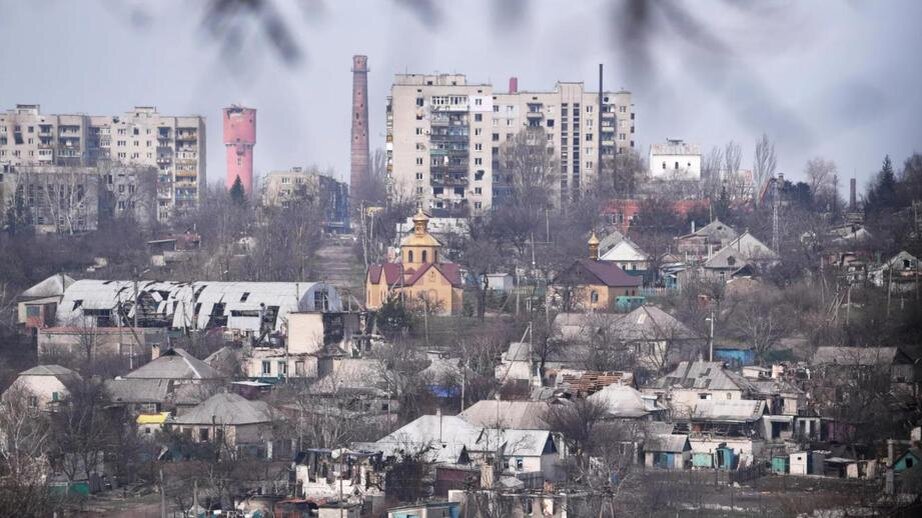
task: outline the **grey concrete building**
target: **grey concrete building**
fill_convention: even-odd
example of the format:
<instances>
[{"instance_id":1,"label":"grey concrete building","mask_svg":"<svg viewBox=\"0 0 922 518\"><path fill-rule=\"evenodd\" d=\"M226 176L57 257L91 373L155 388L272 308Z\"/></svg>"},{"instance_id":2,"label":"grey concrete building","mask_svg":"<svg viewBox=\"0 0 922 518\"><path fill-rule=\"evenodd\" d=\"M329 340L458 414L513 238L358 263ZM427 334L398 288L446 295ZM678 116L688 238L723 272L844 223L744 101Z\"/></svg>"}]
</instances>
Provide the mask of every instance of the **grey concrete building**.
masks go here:
<instances>
[{"instance_id":1,"label":"grey concrete building","mask_svg":"<svg viewBox=\"0 0 922 518\"><path fill-rule=\"evenodd\" d=\"M202 197L206 179L205 119L200 116L163 116L152 106L139 106L121 115L111 116L93 116L82 114L43 114L38 104L18 104L15 109L0 113L0 162L16 166L28 165L94 167L103 163L155 167L157 171L156 216L163 222L176 212L196 206Z\"/></svg>"},{"instance_id":2,"label":"grey concrete building","mask_svg":"<svg viewBox=\"0 0 922 518\"><path fill-rule=\"evenodd\" d=\"M634 113L630 91L603 92L601 99L598 93L586 90L582 82L558 82L552 91L518 91L516 79L510 80L509 92L496 92L491 84L469 83L463 74L396 74L388 100L386 148L390 195L396 198L411 198L420 207L434 215L445 216L481 212L502 199L507 173L500 170L499 148L524 128L543 128L560 167L557 197L558 202L590 187L598 167L599 145L603 160L634 148Z\"/></svg>"}]
</instances>

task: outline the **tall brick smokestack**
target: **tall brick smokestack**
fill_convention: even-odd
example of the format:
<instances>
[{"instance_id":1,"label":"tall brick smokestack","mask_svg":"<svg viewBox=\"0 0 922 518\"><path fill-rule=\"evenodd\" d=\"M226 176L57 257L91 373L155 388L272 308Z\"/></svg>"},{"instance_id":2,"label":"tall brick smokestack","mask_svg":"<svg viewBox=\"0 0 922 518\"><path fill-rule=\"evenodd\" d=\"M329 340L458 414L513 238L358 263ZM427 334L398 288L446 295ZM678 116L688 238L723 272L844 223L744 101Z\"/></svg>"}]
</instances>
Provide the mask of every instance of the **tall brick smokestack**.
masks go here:
<instances>
[{"instance_id":1,"label":"tall brick smokestack","mask_svg":"<svg viewBox=\"0 0 922 518\"><path fill-rule=\"evenodd\" d=\"M510 77L509 80L509 93L517 93L518 89L518 82L517 77Z\"/></svg>"},{"instance_id":2,"label":"tall brick smokestack","mask_svg":"<svg viewBox=\"0 0 922 518\"><path fill-rule=\"evenodd\" d=\"M850 182L850 187L849 210L850 212L854 212L857 210L856 187L856 179L851 177Z\"/></svg>"},{"instance_id":3,"label":"tall brick smokestack","mask_svg":"<svg viewBox=\"0 0 922 518\"><path fill-rule=\"evenodd\" d=\"M367 74L367 56L361 55L353 55L353 78L351 149L351 163L350 186L351 195L356 199L363 199L366 195L366 188L370 171L367 93L368 89Z\"/></svg>"},{"instance_id":4,"label":"tall brick smokestack","mask_svg":"<svg viewBox=\"0 0 922 518\"><path fill-rule=\"evenodd\" d=\"M239 177L246 194L251 196L253 187L253 151L256 141L256 109L234 105L223 109L223 133L226 150L226 188L231 189L237 177Z\"/></svg>"}]
</instances>

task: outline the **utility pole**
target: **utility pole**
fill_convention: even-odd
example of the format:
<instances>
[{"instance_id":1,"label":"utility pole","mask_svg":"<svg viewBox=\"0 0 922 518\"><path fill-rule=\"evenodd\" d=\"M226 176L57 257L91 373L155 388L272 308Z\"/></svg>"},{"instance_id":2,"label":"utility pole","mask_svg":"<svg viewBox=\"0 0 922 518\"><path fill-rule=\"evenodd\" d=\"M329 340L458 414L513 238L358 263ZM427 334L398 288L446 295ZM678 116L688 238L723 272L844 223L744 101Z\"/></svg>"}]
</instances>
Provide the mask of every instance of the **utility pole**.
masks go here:
<instances>
[{"instance_id":1,"label":"utility pole","mask_svg":"<svg viewBox=\"0 0 922 518\"><path fill-rule=\"evenodd\" d=\"M709 321L709 334L708 338L709 354L709 362L713 362L714 338L714 321L715 319L713 309L710 316L705 319Z\"/></svg>"},{"instance_id":2,"label":"utility pole","mask_svg":"<svg viewBox=\"0 0 922 518\"><path fill-rule=\"evenodd\" d=\"M163 477L163 472L161 467L159 473L161 504L161 518L167 518L166 507L165 490L164 486Z\"/></svg>"},{"instance_id":3,"label":"utility pole","mask_svg":"<svg viewBox=\"0 0 922 518\"><path fill-rule=\"evenodd\" d=\"M599 65L598 103L597 124L597 157L596 174L597 178L601 178L602 172L602 162L603 158L602 147L602 124L604 109L603 76L603 65L601 62Z\"/></svg>"},{"instance_id":4,"label":"utility pole","mask_svg":"<svg viewBox=\"0 0 922 518\"><path fill-rule=\"evenodd\" d=\"M779 174L778 177L772 179L772 248L778 254L780 241L780 219L779 215L780 207L780 192L779 183L783 182L783 176Z\"/></svg>"}]
</instances>

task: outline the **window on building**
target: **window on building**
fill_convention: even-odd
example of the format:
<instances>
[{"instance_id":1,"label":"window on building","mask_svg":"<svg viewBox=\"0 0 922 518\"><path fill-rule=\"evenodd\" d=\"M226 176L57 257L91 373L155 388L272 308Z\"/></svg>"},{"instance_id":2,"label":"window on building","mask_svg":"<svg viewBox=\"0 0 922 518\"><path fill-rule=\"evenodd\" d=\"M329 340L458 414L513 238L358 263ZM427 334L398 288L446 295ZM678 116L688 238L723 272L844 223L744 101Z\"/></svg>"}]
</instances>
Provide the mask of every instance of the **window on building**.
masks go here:
<instances>
[{"instance_id":1,"label":"window on building","mask_svg":"<svg viewBox=\"0 0 922 518\"><path fill-rule=\"evenodd\" d=\"M710 400L711 398L711 394L709 393L699 393L699 395L698 395L700 400Z\"/></svg>"},{"instance_id":2,"label":"window on building","mask_svg":"<svg viewBox=\"0 0 922 518\"><path fill-rule=\"evenodd\" d=\"M679 163L677 160L674 164L674 169L677 170L679 169Z\"/></svg>"},{"instance_id":3,"label":"window on building","mask_svg":"<svg viewBox=\"0 0 922 518\"><path fill-rule=\"evenodd\" d=\"M422 97L417 97L416 100L416 106L420 107L424 106L424 98Z\"/></svg>"},{"instance_id":4,"label":"window on building","mask_svg":"<svg viewBox=\"0 0 922 518\"><path fill-rule=\"evenodd\" d=\"M202 442L208 442L210 437L210 431L208 428L204 427L200 427L198 431L199 431L199 441Z\"/></svg>"},{"instance_id":5,"label":"window on building","mask_svg":"<svg viewBox=\"0 0 922 518\"><path fill-rule=\"evenodd\" d=\"M474 205L475 209L481 209L482 207L482 203L480 202L475 202Z\"/></svg>"},{"instance_id":6,"label":"window on building","mask_svg":"<svg viewBox=\"0 0 922 518\"><path fill-rule=\"evenodd\" d=\"M482 114L478 113L474 115L474 121L477 122L482 122Z\"/></svg>"},{"instance_id":7,"label":"window on building","mask_svg":"<svg viewBox=\"0 0 922 518\"><path fill-rule=\"evenodd\" d=\"M548 119L546 122L547 127L550 128L554 127L555 125L555 120L553 119Z\"/></svg>"},{"instance_id":8,"label":"window on building","mask_svg":"<svg viewBox=\"0 0 922 518\"><path fill-rule=\"evenodd\" d=\"M494 103L493 107L493 111L495 112L499 112L499 105L495 105Z\"/></svg>"},{"instance_id":9,"label":"window on building","mask_svg":"<svg viewBox=\"0 0 922 518\"><path fill-rule=\"evenodd\" d=\"M423 173L419 172L417 172L416 175L416 179L418 180L422 180L423 178Z\"/></svg>"},{"instance_id":10,"label":"window on building","mask_svg":"<svg viewBox=\"0 0 922 518\"><path fill-rule=\"evenodd\" d=\"M287 362L283 361L278 361L278 371L280 376L284 376L288 375Z\"/></svg>"},{"instance_id":11,"label":"window on building","mask_svg":"<svg viewBox=\"0 0 922 518\"><path fill-rule=\"evenodd\" d=\"M474 161L475 165L482 165L482 158L481 158L478 157L477 159L476 157Z\"/></svg>"},{"instance_id":12,"label":"window on building","mask_svg":"<svg viewBox=\"0 0 922 518\"><path fill-rule=\"evenodd\" d=\"M246 302L250 294L249 292L245 292L241 295L240 302Z\"/></svg>"},{"instance_id":13,"label":"window on building","mask_svg":"<svg viewBox=\"0 0 922 518\"><path fill-rule=\"evenodd\" d=\"M454 188L454 194L456 195L463 196L464 194L464 188L462 187L458 187Z\"/></svg>"},{"instance_id":14,"label":"window on building","mask_svg":"<svg viewBox=\"0 0 922 518\"><path fill-rule=\"evenodd\" d=\"M586 134L585 135L585 140L588 141L593 141L593 134L589 133L588 133Z\"/></svg>"},{"instance_id":15,"label":"window on building","mask_svg":"<svg viewBox=\"0 0 922 518\"><path fill-rule=\"evenodd\" d=\"M729 391L726 395L726 399L731 400L732 398L732 393L729 393Z\"/></svg>"},{"instance_id":16,"label":"window on building","mask_svg":"<svg viewBox=\"0 0 922 518\"><path fill-rule=\"evenodd\" d=\"M593 290L591 293L590 300L591 298L591 303L598 303L599 299L599 295L597 291Z\"/></svg>"},{"instance_id":17,"label":"window on building","mask_svg":"<svg viewBox=\"0 0 922 518\"><path fill-rule=\"evenodd\" d=\"M484 170L477 170L475 173L475 181L479 181L483 180L483 179L485 172Z\"/></svg>"},{"instance_id":18,"label":"window on building","mask_svg":"<svg viewBox=\"0 0 922 518\"><path fill-rule=\"evenodd\" d=\"M419 127L418 127L416 128L415 129L416 135L422 135L423 133L423 128Z\"/></svg>"},{"instance_id":19,"label":"window on building","mask_svg":"<svg viewBox=\"0 0 922 518\"><path fill-rule=\"evenodd\" d=\"M482 149L482 144L480 143L476 143L475 146L475 150L477 151L481 151Z\"/></svg>"},{"instance_id":20,"label":"window on building","mask_svg":"<svg viewBox=\"0 0 922 518\"><path fill-rule=\"evenodd\" d=\"M407 258L410 263L414 262L414 252L411 250L410 249L407 253Z\"/></svg>"},{"instance_id":21,"label":"window on building","mask_svg":"<svg viewBox=\"0 0 922 518\"><path fill-rule=\"evenodd\" d=\"M427 250L423 250L421 253L421 262L426 263L428 259L428 255Z\"/></svg>"},{"instance_id":22,"label":"window on building","mask_svg":"<svg viewBox=\"0 0 922 518\"><path fill-rule=\"evenodd\" d=\"M665 170L666 168L666 163L664 160L662 163L662 169Z\"/></svg>"},{"instance_id":23,"label":"window on building","mask_svg":"<svg viewBox=\"0 0 922 518\"><path fill-rule=\"evenodd\" d=\"M270 375L271 373L271 362L269 361L262 361L261 366L261 373L264 375Z\"/></svg>"},{"instance_id":24,"label":"window on building","mask_svg":"<svg viewBox=\"0 0 922 518\"><path fill-rule=\"evenodd\" d=\"M482 133L482 128L475 128L474 133L475 136L480 136Z\"/></svg>"},{"instance_id":25,"label":"window on building","mask_svg":"<svg viewBox=\"0 0 922 518\"><path fill-rule=\"evenodd\" d=\"M482 194L482 188L480 187L475 187L474 192L474 193L479 195Z\"/></svg>"}]
</instances>

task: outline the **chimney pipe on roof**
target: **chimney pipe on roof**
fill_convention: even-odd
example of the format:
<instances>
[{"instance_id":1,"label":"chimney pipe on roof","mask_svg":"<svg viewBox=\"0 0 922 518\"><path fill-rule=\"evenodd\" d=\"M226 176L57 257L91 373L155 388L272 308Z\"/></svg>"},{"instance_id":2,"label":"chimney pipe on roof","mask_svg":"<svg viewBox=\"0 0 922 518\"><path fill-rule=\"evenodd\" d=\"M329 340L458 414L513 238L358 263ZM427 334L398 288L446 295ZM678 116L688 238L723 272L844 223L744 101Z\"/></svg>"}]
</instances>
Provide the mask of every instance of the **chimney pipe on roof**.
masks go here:
<instances>
[{"instance_id":1,"label":"chimney pipe on roof","mask_svg":"<svg viewBox=\"0 0 922 518\"><path fill-rule=\"evenodd\" d=\"M517 93L518 91L518 84L517 77L514 77L514 76L509 78L509 85L508 90L509 88L509 93Z\"/></svg>"}]
</instances>

